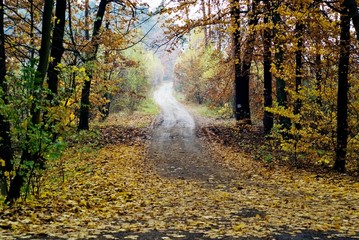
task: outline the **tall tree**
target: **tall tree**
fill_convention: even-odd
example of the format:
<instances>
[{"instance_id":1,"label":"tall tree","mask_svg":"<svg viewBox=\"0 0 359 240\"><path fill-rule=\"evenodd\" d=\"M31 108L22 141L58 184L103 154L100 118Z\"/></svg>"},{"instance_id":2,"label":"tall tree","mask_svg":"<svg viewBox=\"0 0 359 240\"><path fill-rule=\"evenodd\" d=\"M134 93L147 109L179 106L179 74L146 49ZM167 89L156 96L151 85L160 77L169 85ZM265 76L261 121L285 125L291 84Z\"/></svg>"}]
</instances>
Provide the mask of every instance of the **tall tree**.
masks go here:
<instances>
[{"instance_id":1,"label":"tall tree","mask_svg":"<svg viewBox=\"0 0 359 240\"><path fill-rule=\"evenodd\" d=\"M344 0L344 6L348 9L350 17L351 17L353 24L357 34L357 40L359 40L359 15L358 8L356 0Z\"/></svg>"},{"instance_id":2,"label":"tall tree","mask_svg":"<svg viewBox=\"0 0 359 240\"><path fill-rule=\"evenodd\" d=\"M295 104L294 110L294 114L298 114L300 113L300 109L302 104L300 99L299 94L302 83L302 79L303 65L302 61L303 55L303 34L304 24L303 24L300 19L296 24L295 29L295 33L297 41L297 49L295 53L295 65L296 63L295 70L296 74L295 81L295 89L297 96L298 94ZM297 127L299 127L299 124L296 124ZM300 6L304 6L301 3Z\"/></svg>"},{"instance_id":3,"label":"tall tree","mask_svg":"<svg viewBox=\"0 0 359 240\"><path fill-rule=\"evenodd\" d=\"M341 11L340 16L340 46L339 55L338 78L338 84L337 107L337 132L336 155L334 167L337 170L341 172L345 172L346 159L348 139L348 92L349 88L348 81L349 61L350 55L350 13L349 9L346 3L349 1L344 1Z\"/></svg>"},{"instance_id":4,"label":"tall tree","mask_svg":"<svg viewBox=\"0 0 359 240\"><path fill-rule=\"evenodd\" d=\"M237 96L240 105L241 105L238 118L243 121L247 124L251 124L250 105L250 96L249 92L250 90L249 84L250 80L250 72L252 63L254 46L255 42L256 33L255 28L258 22L257 10L258 0L254 0L248 7L248 32L247 37L244 43L243 49L244 55L241 62L241 70L239 84L239 96Z\"/></svg>"},{"instance_id":5,"label":"tall tree","mask_svg":"<svg viewBox=\"0 0 359 240\"><path fill-rule=\"evenodd\" d=\"M59 70L57 67L61 61L64 50L63 43L66 18L66 0L56 0L56 10L55 15L56 19L53 33L51 49L51 57L52 61L51 61L48 69L48 73L47 84L51 94L48 95L48 100L52 100L54 96L56 96L58 92L59 74ZM54 103L50 103L53 105Z\"/></svg>"},{"instance_id":6,"label":"tall tree","mask_svg":"<svg viewBox=\"0 0 359 240\"><path fill-rule=\"evenodd\" d=\"M247 82L245 78L244 80L242 75L243 71L242 67L241 50L242 46L241 45L241 21L240 0L232 0L230 8L231 8L231 12L232 24L234 29L233 36L234 65L234 89L235 87L234 94L235 94L234 99L234 103L235 117L237 121L244 121L244 123L250 123L250 118L249 95L249 82Z\"/></svg>"},{"instance_id":7,"label":"tall tree","mask_svg":"<svg viewBox=\"0 0 359 240\"><path fill-rule=\"evenodd\" d=\"M263 63L264 79L264 108L271 108L273 104L272 91L272 75L271 70L272 58L270 48L271 50L272 39L271 32L270 28L266 26L263 37L264 41L263 43L264 49ZM265 109L264 114L263 122L264 128L264 133L269 134L273 127L273 113ZM264 23L265 25L269 24L269 20L271 17L271 11L270 0L265 0L265 8Z\"/></svg>"},{"instance_id":8,"label":"tall tree","mask_svg":"<svg viewBox=\"0 0 359 240\"><path fill-rule=\"evenodd\" d=\"M91 68L87 70L88 79L84 83L82 89L81 99L80 114L79 121L78 130L89 130L90 101L90 96L92 76ZM95 20L94 25L91 41L91 51L89 54L87 61L95 61L96 59L99 46L100 43L99 38L101 27L106 9L106 7L109 2L108 0L101 0L98 9Z\"/></svg>"},{"instance_id":9,"label":"tall tree","mask_svg":"<svg viewBox=\"0 0 359 240\"><path fill-rule=\"evenodd\" d=\"M283 107L285 110L288 107L286 87L286 83L282 76L283 69L284 55L283 42L280 37L280 34L285 34L279 31L283 25L283 22L279 13L278 14L278 9L275 9L273 15L273 23L275 27L274 35L275 37L275 46L274 63L276 68L279 73L276 77L276 92L277 102L278 106ZM279 122L283 129L289 129L291 124L290 118L280 115L279 118Z\"/></svg>"},{"instance_id":10,"label":"tall tree","mask_svg":"<svg viewBox=\"0 0 359 240\"><path fill-rule=\"evenodd\" d=\"M1 190L6 193L7 190L6 185L7 185L6 180L3 174L6 171L11 171L12 169L13 150L12 148L10 134L10 124L4 113L0 111L0 160L5 161L0 164L0 185L3 181L3 186ZM8 104L7 96L7 92L6 76L7 72L6 65L5 40L4 27L4 0L0 0L0 100L4 106Z\"/></svg>"},{"instance_id":11,"label":"tall tree","mask_svg":"<svg viewBox=\"0 0 359 240\"><path fill-rule=\"evenodd\" d=\"M45 0L44 7L42 25L42 32L41 45L39 53L39 61L33 85L34 87L34 99L38 100L42 98L42 90L49 63L51 41L52 23L52 13L54 4L54 0ZM29 169L25 168L23 169L18 169L15 176L12 180L10 184L9 191L6 200L6 202L11 204L20 197L21 189L24 183L24 178L28 173ZM32 127L28 129L28 136L35 133L30 132L41 124L41 109L38 102L35 101L32 105L30 110L31 116L31 121ZM40 160L38 154L31 151L32 146L28 144L22 153L20 165L27 161L33 161Z\"/></svg>"},{"instance_id":12,"label":"tall tree","mask_svg":"<svg viewBox=\"0 0 359 240\"><path fill-rule=\"evenodd\" d=\"M209 42L209 38L207 26L207 23L204 23L203 29L204 33L205 47L207 47ZM201 0L202 13L203 17L203 21L206 21L207 19L206 8L206 4L205 0Z\"/></svg>"}]
</instances>

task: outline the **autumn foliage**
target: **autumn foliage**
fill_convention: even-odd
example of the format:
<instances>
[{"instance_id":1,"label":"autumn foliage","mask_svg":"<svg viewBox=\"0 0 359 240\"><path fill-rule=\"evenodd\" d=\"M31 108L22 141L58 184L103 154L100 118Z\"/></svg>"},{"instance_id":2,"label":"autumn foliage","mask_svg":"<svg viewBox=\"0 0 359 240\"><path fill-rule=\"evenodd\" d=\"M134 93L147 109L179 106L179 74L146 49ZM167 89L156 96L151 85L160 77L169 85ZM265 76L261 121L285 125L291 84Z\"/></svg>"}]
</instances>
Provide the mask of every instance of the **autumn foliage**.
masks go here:
<instances>
[{"instance_id":1,"label":"autumn foliage","mask_svg":"<svg viewBox=\"0 0 359 240\"><path fill-rule=\"evenodd\" d=\"M130 49L140 43L146 33L141 31L140 18L150 18L140 9L147 8L134 1L126 1L123 6L116 1L101 1L93 3L88 1L47 0L43 1L1 1L0 10L1 75L0 84L0 126L1 130L0 143L0 185L2 195L6 197L6 202L11 204L19 198L26 199L33 184L50 162L59 158L68 145L65 139L76 130L88 130L90 121L103 120L115 109L119 111L134 111L151 94L150 82L153 72L151 67L145 65L145 61L154 61L160 69L161 64L155 55L141 46L137 46L135 51ZM132 23L128 25L128 18Z\"/></svg>"},{"instance_id":2,"label":"autumn foliage","mask_svg":"<svg viewBox=\"0 0 359 240\"><path fill-rule=\"evenodd\" d=\"M345 1L341 3L331 3L319 1L286 2L280 1L233 1L221 5L215 1L200 1L207 6L202 8L200 3L190 3L172 7L186 16L178 27L181 31L187 26L189 42L183 44L184 51L177 64L176 75L180 90L184 90L189 100L209 105L232 106L235 115L240 124L248 121L239 114L242 110L250 114L251 122L256 125L264 125L264 132L275 138L287 159L295 164L331 166L342 172L346 168L355 171L358 167L358 89L356 60L358 53L358 45L355 28L351 28L345 33L345 21L352 21L355 27L358 20L350 17L357 12L355 1ZM235 109L243 106L243 101L248 102L251 109L243 110ZM237 49L233 52L236 42L234 38L239 38ZM244 84L250 77L248 87ZM235 19L237 10L240 18ZM198 13L191 15L185 13L194 12ZM209 71L214 77L208 77Z\"/></svg>"}]
</instances>

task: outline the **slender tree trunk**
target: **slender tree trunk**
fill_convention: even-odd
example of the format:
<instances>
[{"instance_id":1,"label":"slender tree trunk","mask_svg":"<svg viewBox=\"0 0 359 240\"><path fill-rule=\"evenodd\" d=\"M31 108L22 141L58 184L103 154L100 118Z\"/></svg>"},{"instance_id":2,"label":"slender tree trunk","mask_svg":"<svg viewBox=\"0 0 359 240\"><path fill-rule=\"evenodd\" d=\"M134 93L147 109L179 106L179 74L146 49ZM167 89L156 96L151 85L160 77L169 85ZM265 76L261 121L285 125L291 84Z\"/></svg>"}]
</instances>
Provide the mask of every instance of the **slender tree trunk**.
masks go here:
<instances>
[{"instance_id":1,"label":"slender tree trunk","mask_svg":"<svg viewBox=\"0 0 359 240\"><path fill-rule=\"evenodd\" d=\"M350 19L349 10L344 2L340 18L340 27L341 25L340 42L339 64L338 71L338 85L337 108L337 134L336 155L334 169L341 172L345 172L346 168L345 169L348 138L348 89L349 91L348 80L349 63L350 53Z\"/></svg>"},{"instance_id":2,"label":"slender tree trunk","mask_svg":"<svg viewBox=\"0 0 359 240\"><path fill-rule=\"evenodd\" d=\"M106 86L106 91L103 96L106 101L103 105L99 107L102 117L102 121L103 121L109 116L111 103L111 99L112 97L110 92L108 91ZM110 63L109 62L110 56L109 58L110 52L106 50L104 53L104 60L106 65ZM110 71L105 73L103 78L104 78L105 81L107 81L111 79L112 71L111 69ZM106 30L109 30L110 23L108 21L106 24Z\"/></svg>"},{"instance_id":3,"label":"slender tree trunk","mask_svg":"<svg viewBox=\"0 0 359 240\"><path fill-rule=\"evenodd\" d=\"M320 53L318 53L316 54L315 65L315 70L316 88L319 94L318 98L317 96L317 101L316 101L319 106L321 106L322 102L321 95L322 75L322 57Z\"/></svg>"},{"instance_id":4,"label":"slender tree trunk","mask_svg":"<svg viewBox=\"0 0 359 240\"><path fill-rule=\"evenodd\" d=\"M222 33L223 25L220 23L217 30L215 30L217 33L217 48L220 52L222 49L222 39L223 35ZM220 16L221 14L221 8L219 4L220 4L218 0L216 2L217 7L217 11Z\"/></svg>"},{"instance_id":5,"label":"slender tree trunk","mask_svg":"<svg viewBox=\"0 0 359 240\"><path fill-rule=\"evenodd\" d=\"M36 73L34 86L37 90L43 88L44 81L45 79L49 64L49 59L51 47L52 17L52 13L54 4L54 0L45 0L43 16L42 27L42 32L41 45L39 53L39 61ZM41 113L38 106L32 105L32 124L39 124L41 121L40 117ZM35 94L35 99L39 99L43 96L39 96L40 92L37 97Z\"/></svg>"},{"instance_id":6,"label":"slender tree trunk","mask_svg":"<svg viewBox=\"0 0 359 240\"><path fill-rule=\"evenodd\" d=\"M49 66L48 71L47 85L51 93L48 96L48 100L52 101L54 96L58 94L59 71L57 68L58 64L61 62L62 56L64 52L63 42L64 36L66 8L66 0L56 0L56 10L55 14L56 16L56 20L52 38L51 59L53 59ZM57 105L58 103L57 101L49 104L53 105Z\"/></svg>"},{"instance_id":7,"label":"slender tree trunk","mask_svg":"<svg viewBox=\"0 0 359 240\"><path fill-rule=\"evenodd\" d=\"M31 67L34 67L35 62L34 59L35 54L34 37L34 24L35 26L34 19L34 0L29 0L30 6L30 44L31 48L30 53L30 59Z\"/></svg>"},{"instance_id":8,"label":"slender tree trunk","mask_svg":"<svg viewBox=\"0 0 359 240\"><path fill-rule=\"evenodd\" d=\"M357 40L359 40L359 15L358 8L356 0L345 0L344 3L345 6L348 10L354 26L357 36Z\"/></svg>"},{"instance_id":9,"label":"slender tree trunk","mask_svg":"<svg viewBox=\"0 0 359 240\"><path fill-rule=\"evenodd\" d=\"M272 107L273 102L272 93L272 80L271 65L272 63L271 52L270 50L272 41L271 32L269 28L267 28L264 32L264 54L263 58L264 76L264 108L268 108ZM271 131L273 127L273 113L270 112L266 110L264 112L263 124L264 126L264 133L268 135ZM267 14L265 15L264 19L264 23L267 24L269 23L269 17L271 9L269 0L267 0L266 2L265 0Z\"/></svg>"},{"instance_id":10,"label":"slender tree trunk","mask_svg":"<svg viewBox=\"0 0 359 240\"><path fill-rule=\"evenodd\" d=\"M276 80L276 88L277 100L278 106L282 107L287 108L287 94L285 89L286 85L286 84L283 78L277 75ZM284 51L282 46L282 42L276 37L275 56L274 55L275 60L274 60L276 68L280 71L279 72L283 71ZM287 130L290 129L291 123L290 119L286 117L282 116L279 116L279 124L281 124L282 128ZM273 15L273 22L275 26L282 24L282 22L281 18L279 14L275 12ZM275 30L275 34L277 37L278 32L279 31Z\"/></svg>"},{"instance_id":11,"label":"slender tree trunk","mask_svg":"<svg viewBox=\"0 0 359 240\"><path fill-rule=\"evenodd\" d=\"M207 20L210 21L211 21L212 15L211 17L212 12L211 14L211 8L214 3L209 0L208 0L207 9L208 9L207 12ZM209 24L207 28L208 36L208 42L210 43L212 41L213 37L212 24Z\"/></svg>"},{"instance_id":12,"label":"slender tree trunk","mask_svg":"<svg viewBox=\"0 0 359 240\"><path fill-rule=\"evenodd\" d=\"M244 119L246 119L248 114L244 113L243 108L241 96L241 91L243 90L241 87L242 83L241 82L241 42L240 38L241 34L240 27L240 17L239 0L231 0L231 8L232 22L234 30L233 35L233 40L234 62L234 73L235 77L234 84L235 91L234 102L235 117L237 121Z\"/></svg>"},{"instance_id":13,"label":"slender tree trunk","mask_svg":"<svg viewBox=\"0 0 359 240\"><path fill-rule=\"evenodd\" d=\"M253 55L254 45L256 34L255 29L254 31L254 26L257 25L258 21L256 10L257 0L252 1L251 9L248 14L249 21L248 24L249 31L250 31L244 44L244 56L245 56L242 60L242 64L240 78L240 86L239 102L242 107L241 108L239 115L240 120L244 120L245 124L251 124L250 105L249 87L250 77L250 72Z\"/></svg>"},{"instance_id":14,"label":"slender tree trunk","mask_svg":"<svg viewBox=\"0 0 359 240\"><path fill-rule=\"evenodd\" d=\"M4 185L0 186L2 189L0 191L7 195L7 187L6 178L4 178L4 171L10 172L13 168L12 160L13 158L13 151L11 143L10 130L10 124L7 120L5 116L0 111L0 159L4 160L5 167L2 163L0 166L0 176L2 179ZM4 23L4 1L0 0L0 93L1 91L0 98L6 106L8 103L7 96L6 73L7 75L6 62L5 44Z\"/></svg>"},{"instance_id":15,"label":"slender tree trunk","mask_svg":"<svg viewBox=\"0 0 359 240\"><path fill-rule=\"evenodd\" d=\"M92 76L91 69L87 69L88 80L84 82L82 89L79 124L78 126L78 130L89 130L89 125L90 105L90 101L89 97L90 97L91 86ZM96 57L99 45L99 35L105 12L108 0L101 0L96 17L96 19L94 23L94 27L91 41L92 49L88 61L92 61L96 60Z\"/></svg>"},{"instance_id":16,"label":"slender tree trunk","mask_svg":"<svg viewBox=\"0 0 359 240\"><path fill-rule=\"evenodd\" d=\"M202 10L203 20L205 23L203 27L205 44L205 48L209 47L208 46L208 36L207 23L206 6L205 0L201 0Z\"/></svg>"},{"instance_id":17,"label":"slender tree trunk","mask_svg":"<svg viewBox=\"0 0 359 240\"><path fill-rule=\"evenodd\" d=\"M296 70L295 89L297 96L297 98L295 102L294 110L294 114L300 114L300 110L302 105L302 103L299 97L301 87L302 83L303 63L302 64L303 46L303 30L304 26L301 22L297 23L295 28L297 41L297 48L298 48L295 54ZM296 127L298 129L300 128L300 124L298 123L297 122Z\"/></svg>"},{"instance_id":18,"label":"slender tree trunk","mask_svg":"<svg viewBox=\"0 0 359 240\"><path fill-rule=\"evenodd\" d=\"M48 67L51 43L51 34L52 26L51 22L52 18L52 13L54 2L53 0L45 0L42 23L42 32L41 47L39 53L39 62L34 82L35 91L42 88ZM21 189L24 184L24 177L28 174L29 169L25 168L18 171L15 176L12 180L10 184L9 192L5 201L6 202L11 204L20 197ZM41 123L41 114L40 110L36 104L32 104L30 112L32 117L31 119L32 125L36 126ZM30 146L27 146L23 151L21 158L20 165L29 160L34 161L39 160L37 154L33 153L30 153ZM41 97L41 91L36 91L37 93L34 98L39 100Z\"/></svg>"}]
</instances>

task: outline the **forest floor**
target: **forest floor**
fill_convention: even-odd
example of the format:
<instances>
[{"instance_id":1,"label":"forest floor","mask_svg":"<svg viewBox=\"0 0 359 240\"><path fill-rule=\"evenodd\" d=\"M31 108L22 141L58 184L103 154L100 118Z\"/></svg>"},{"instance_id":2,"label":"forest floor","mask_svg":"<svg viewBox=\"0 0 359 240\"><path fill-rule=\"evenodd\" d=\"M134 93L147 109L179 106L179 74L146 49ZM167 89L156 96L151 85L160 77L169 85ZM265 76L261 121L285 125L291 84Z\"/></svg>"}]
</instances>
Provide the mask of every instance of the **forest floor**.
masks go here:
<instances>
[{"instance_id":1,"label":"forest floor","mask_svg":"<svg viewBox=\"0 0 359 240\"><path fill-rule=\"evenodd\" d=\"M189 116L178 119L173 115L156 118L142 113L136 113L130 116L114 115L104 124L96 127L98 134L88 134L70 147L58 161L52 163L45 174L38 180L39 188L34 190L36 198L31 196L26 202L20 202L11 208L0 205L0 239L164 239L313 239L359 239L359 181L352 176L304 170L262 161L268 155L263 149L264 141L256 129L238 129L231 120L219 120L196 115L194 123ZM181 116L188 114L180 107ZM170 105L171 100L167 99L165 103Z\"/></svg>"}]
</instances>

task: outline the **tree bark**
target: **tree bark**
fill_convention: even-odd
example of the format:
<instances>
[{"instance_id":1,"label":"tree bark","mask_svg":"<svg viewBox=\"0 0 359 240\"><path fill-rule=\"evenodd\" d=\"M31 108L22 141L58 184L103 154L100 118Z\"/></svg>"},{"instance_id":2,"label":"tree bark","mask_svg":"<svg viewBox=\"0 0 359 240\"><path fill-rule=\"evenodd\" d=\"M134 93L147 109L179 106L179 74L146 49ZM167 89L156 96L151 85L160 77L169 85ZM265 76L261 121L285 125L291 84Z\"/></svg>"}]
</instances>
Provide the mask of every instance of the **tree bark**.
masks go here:
<instances>
[{"instance_id":1,"label":"tree bark","mask_svg":"<svg viewBox=\"0 0 359 240\"><path fill-rule=\"evenodd\" d=\"M234 100L234 105L235 117L237 121L238 121L245 118L246 116L243 117L243 113L242 109L243 109L242 103L240 98L241 94L241 53L241 45L240 38L241 34L240 27L240 16L239 1L237 0L232 0L231 3L231 13L233 28L234 28L233 37L234 71L234 86L235 90L234 95L235 93Z\"/></svg>"},{"instance_id":2,"label":"tree bark","mask_svg":"<svg viewBox=\"0 0 359 240\"><path fill-rule=\"evenodd\" d=\"M84 82L82 89L81 101L79 123L78 130L89 130L90 103L90 98L89 100L90 95L91 87L92 76L91 69L87 69L88 80ZM92 47L92 51L89 55L88 61L92 61L96 60L96 57L99 45L99 36L100 30L105 12L108 0L101 0L96 17L96 19L94 23L94 27L91 42Z\"/></svg>"},{"instance_id":3,"label":"tree bark","mask_svg":"<svg viewBox=\"0 0 359 240\"><path fill-rule=\"evenodd\" d=\"M4 171L10 172L13 167L12 161L13 157L13 151L11 143L10 130L10 124L7 120L5 115L0 112L0 158L5 162L5 166L0 165L0 175L3 179L3 185L2 192L6 194L7 190L6 185L7 185L6 180L3 176ZM0 0L0 93L1 91L0 97L6 106L8 103L7 96L6 73L7 75L6 62L5 44L4 23L4 1Z\"/></svg>"},{"instance_id":4,"label":"tree bark","mask_svg":"<svg viewBox=\"0 0 359 240\"><path fill-rule=\"evenodd\" d=\"M341 172L345 172L346 168L345 166L346 162L346 158L348 138L348 92L349 88L348 81L349 64L350 52L350 19L349 10L345 2L342 7L342 11L340 17L340 25L341 29L340 38L340 51L339 55L338 78L338 84L337 107L337 132L336 155L334 169Z\"/></svg>"},{"instance_id":5,"label":"tree bark","mask_svg":"<svg viewBox=\"0 0 359 240\"><path fill-rule=\"evenodd\" d=\"M35 90L38 90L42 88L48 67L49 62L49 58L51 43L51 36L52 26L51 22L52 18L52 13L54 2L54 0L45 0L42 23L42 34L41 45L39 53L39 62L34 82L34 86ZM24 183L24 178L27 174L29 169L25 168L18 171L15 176L12 180L10 184L9 192L5 201L6 202L11 204L20 197L21 189ZM31 107L30 114L31 112L31 122L33 126L35 126L41 123L41 113L39 107L34 103ZM20 165L22 165L25 161L30 160L32 161L39 160L37 154L31 152L28 145L23 151L21 158ZM40 91L35 91L34 98L39 100L42 96Z\"/></svg>"},{"instance_id":6,"label":"tree bark","mask_svg":"<svg viewBox=\"0 0 359 240\"><path fill-rule=\"evenodd\" d=\"M43 86L49 64L49 59L51 47L52 17L52 13L54 4L54 0L45 0L43 16L42 25L42 32L41 45L39 53L39 61L36 73L34 85L35 89L41 89ZM38 124L42 121L40 120L41 112L37 106L33 105L31 110L32 114L32 124ZM40 91L36 91L39 93L35 94L34 98L39 99L42 97Z\"/></svg>"},{"instance_id":7,"label":"tree bark","mask_svg":"<svg viewBox=\"0 0 359 240\"><path fill-rule=\"evenodd\" d=\"M201 0L202 14L204 23L205 23L203 27L205 44L205 48L209 47L208 46L209 41L208 40L207 22L206 7L206 5L205 0Z\"/></svg>"},{"instance_id":8,"label":"tree bark","mask_svg":"<svg viewBox=\"0 0 359 240\"><path fill-rule=\"evenodd\" d=\"M272 92L272 79L271 66L272 62L271 57L271 52L270 50L272 42L271 32L269 28L267 28L264 32L264 44L263 42L264 50L263 62L264 72L264 108L268 108L272 107L273 103ZM264 126L264 132L266 135L270 133L273 127L273 113L270 112L266 110L264 112L263 124ZM269 19L269 17L271 9L269 0L267 0L266 2L265 0L267 14L264 17L264 23L268 25Z\"/></svg>"},{"instance_id":9,"label":"tree bark","mask_svg":"<svg viewBox=\"0 0 359 240\"><path fill-rule=\"evenodd\" d=\"M300 114L300 110L302 105L302 103L299 97L299 94L302 83L303 63L302 64L303 50L303 31L304 25L300 22L299 21L296 25L295 29L297 42L297 50L295 54L296 70L295 89L297 96L297 98L295 102L294 110L294 114ZM296 124L295 124L297 129L301 128L299 123L298 123Z\"/></svg>"},{"instance_id":10,"label":"tree bark","mask_svg":"<svg viewBox=\"0 0 359 240\"><path fill-rule=\"evenodd\" d=\"M287 110L287 94L285 89L286 85L284 79L277 75L276 80L276 88L277 100L278 106L282 107ZM279 72L283 71L284 51L282 46L282 42L277 38L276 40L276 44L275 49L276 47L274 59L275 57L275 65L277 69ZM279 123L282 127L282 129L290 130L291 122L289 118L283 116L279 116ZM276 11L273 15L273 22L275 26L282 24L282 21L280 16ZM275 35L277 35L279 31L275 30ZM289 136L284 136L287 137Z\"/></svg>"},{"instance_id":11,"label":"tree bark","mask_svg":"<svg viewBox=\"0 0 359 240\"><path fill-rule=\"evenodd\" d=\"M249 84L250 80L250 72L253 55L254 45L256 33L253 27L258 24L258 20L256 11L257 4L257 0L252 1L252 6L248 8L251 9L248 14L249 21L248 23L249 33L246 40L244 44L244 58L242 59L239 89L239 103L241 106L239 113L239 120L244 120L244 124L251 124L250 103L250 98L249 94L250 90Z\"/></svg>"},{"instance_id":12,"label":"tree bark","mask_svg":"<svg viewBox=\"0 0 359 240\"><path fill-rule=\"evenodd\" d=\"M210 21L211 21L212 15L211 17L212 13L211 8L214 3L215 2L211 2L211 0L208 0L207 9L208 9L207 12L207 20ZM209 44L212 40L213 42L213 37L212 24L209 24L207 28L208 40Z\"/></svg>"},{"instance_id":13,"label":"tree bark","mask_svg":"<svg viewBox=\"0 0 359 240\"><path fill-rule=\"evenodd\" d=\"M323 105L322 104L321 92L322 78L322 57L320 53L318 53L316 54L315 65L315 70L316 88L319 94L318 98L317 96L317 101L316 101L319 106Z\"/></svg>"},{"instance_id":14,"label":"tree bark","mask_svg":"<svg viewBox=\"0 0 359 240\"><path fill-rule=\"evenodd\" d=\"M56 20L52 38L51 59L54 59L50 64L48 69L48 73L47 84L51 94L48 94L48 100L52 101L54 96L58 95L59 71L57 68L58 64L61 62L62 56L64 52L63 42L64 36L66 8L66 0L56 0L56 10L55 14L56 16ZM58 105L57 101L49 104L54 105Z\"/></svg>"},{"instance_id":15,"label":"tree bark","mask_svg":"<svg viewBox=\"0 0 359 240\"><path fill-rule=\"evenodd\" d=\"M357 0L345 0L344 2L344 6L348 9L350 17L352 20L357 36L357 40L359 40L359 16L358 7L356 1Z\"/></svg>"}]
</instances>

